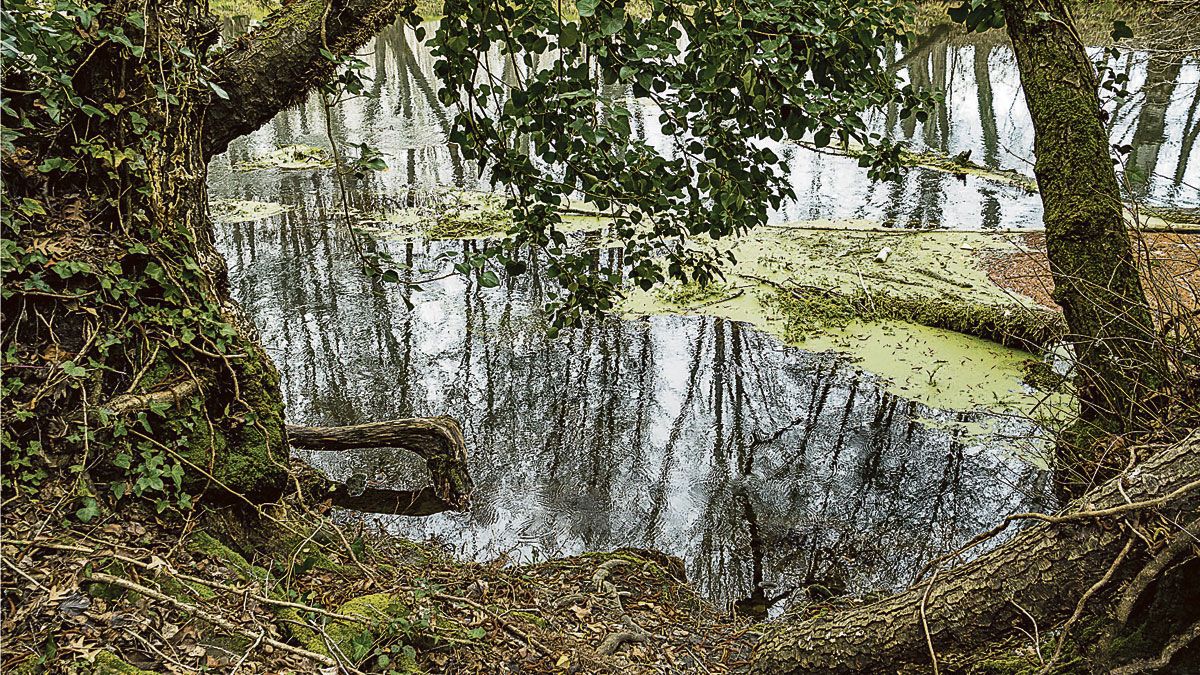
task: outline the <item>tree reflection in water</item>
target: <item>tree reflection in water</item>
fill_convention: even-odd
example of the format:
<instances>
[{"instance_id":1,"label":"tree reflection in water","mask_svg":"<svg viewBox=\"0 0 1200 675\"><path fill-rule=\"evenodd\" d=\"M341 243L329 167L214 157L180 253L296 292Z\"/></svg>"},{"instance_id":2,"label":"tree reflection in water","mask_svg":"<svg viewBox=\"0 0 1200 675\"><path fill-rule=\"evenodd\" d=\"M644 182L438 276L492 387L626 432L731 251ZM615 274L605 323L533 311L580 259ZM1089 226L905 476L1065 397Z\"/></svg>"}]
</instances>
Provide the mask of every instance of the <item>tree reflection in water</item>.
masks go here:
<instances>
[{"instance_id":1,"label":"tree reflection in water","mask_svg":"<svg viewBox=\"0 0 1200 675\"><path fill-rule=\"evenodd\" d=\"M684 558L690 576L716 598L768 597L802 586L823 593L903 584L922 561L961 541L1038 495L1036 471L1002 452L996 435L973 440L951 422L984 422L1004 437L1033 432L1026 422L1002 417L940 411L894 396L837 355L803 352L738 323L696 316L594 321L551 341L543 332L541 280L535 271L490 290L456 276L414 293L401 286L374 287L357 272L348 241L306 216L323 208L316 203L268 223L229 225L220 229L234 281L282 372L292 419L305 424L344 424L411 415L453 414L463 421L478 493L472 513L390 520L387 525L404 536L438 539L465 556L487 558L506 553L521 559L630 546L655 548ZM362 472L368 479L397 486L412 469L391 451L373 451L314 460L339 477ZM446 248L472 248L474 242L393 241L383 243L394 255L420 269ZM607 264L621 264L615 251Z\"/></svg>"},{"instance_id":2,"label":"tree reflection in water","mask_svg":"<svg viewBox=\"0 0 1200 675\"><path fill-rule=\"evenodd\" d=\"M288 143L324 144L320 106L312 103L281 114L263 130L236 143L213 164L213 196L285 203L294 210L266 221L217 226L237 296L255 319L283 376L291 420L306 424L346 424L413 415L453 414L463 421L478 493L472 513L386 521L388 527L405 536L438 539L465 556L489 558L504 554L523 560L592 549L649 546L681 557L704 592L752 611L783 594L819 596L903 585L919 565L1044 494L1036 471L1000 449L1034 429L1020 419L934 410L893 395L836 355L807 353L728 320L677 317L596 321L552 341L545 336L538 260L529 258L531 273L490 290L456 276L414 292L402 285L375 287L358 272L352 245L343 235L329 171L231 173L229 166ZM418 187L484 188L487 182L445 139L448 115L436 102L431 56L407 28L385 30L370 51L371 94L339 107L332 120L336 136L381 147L392 169L355 182L349 205L358 213L387 213ZM926 124L907 124L884 110L878 123L896 135L952 155L967 149L987 167L1026 169L1032 141L1009 46L943 31L932 34L894 62L912 79L943 87L949 95ZM1009 187L917 170L892 183L870 184L852 159L824 156L787 146L797 198L777 219L858 217L910 224L980 228L1029 226L1041 221L1038 199ZM1136 83L1149 79L1150 92L1116 112L1116 133L1143 147L1130 159L1144 174L1143 194L1182 206L1198 206L1196 166L1187 164L1196 136L1197 64L1153 63L1134 53L1126 61ZM412 468L393 452L373 451L320 459L329 471L402 487ZM474 242L428 242L381 237L374 243L414 269L441 266L432 259L447 249L472 250ZM651 142L660 142L655 114L647 110L632 126ZM960 423L984 423L989 433L969 437ZM606 264L622 264L616 251Z\"/></svg>"}]
</instances>

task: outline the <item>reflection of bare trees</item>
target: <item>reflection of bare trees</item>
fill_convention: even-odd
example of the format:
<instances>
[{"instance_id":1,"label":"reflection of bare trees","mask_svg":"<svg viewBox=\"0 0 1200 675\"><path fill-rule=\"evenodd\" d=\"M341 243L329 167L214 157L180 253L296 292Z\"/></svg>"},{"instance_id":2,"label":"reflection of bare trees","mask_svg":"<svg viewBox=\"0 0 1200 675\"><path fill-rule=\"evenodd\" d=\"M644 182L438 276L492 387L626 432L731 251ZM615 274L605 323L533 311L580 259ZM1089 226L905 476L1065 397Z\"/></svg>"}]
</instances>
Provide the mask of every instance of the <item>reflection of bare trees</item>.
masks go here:
<instances>
[{"instance_id":1,"label":"reflection of bare trees","mask_svg":"<svg viewBox=\"0 0 1200 675\"><path fill-rule=\"evenodd\" d=\"M1136 192L1143 193L1158 167L1160 151L1166 138L1167 111L1172 101L1183 63L1182 55L1163 58L1149 58L1146 68L1146 79L1141 91L1143 95L1136 126L1133 132L1130 143L1133 148L1126 165L1126 177Z\"/></svg>"},{"instance_id":2,"label":"reflection of bare trees","mask_svg":"<svg viewBox=\"0 0 1200 675\"><path fill-rule=\"evenodd\" d=\"M291 416L302 423L339 424L452 411L462 417L479 490L476 512L393 524L406 535L437 537L471 555L487 556L513 548L553 552L649 545L686 558L691 575L713 595L763 603L794 590L809 595L901 583L920 560L990 523L1024 497L994 480L998 472L1020 487L1032 479L1020 463L999 455L989 440L969 440L958 427L938 429L938 423L990 421L1012 435L1026 430L1018 423L944 413L898 398L835 356L783 348L771 338L731 321L680 317L594 322L552 341L543 332L544 285L536 252L527 252L530 273L488 290L470 278L449 278L416 293L405 287L377 285L359 274L346 234L337 226L333 184L327 172L261 173L229 175L223 188L232 197L291 204L296 210L269 221L225 226L218 231L239 297L254 316L282 373ZM337 134L355 142L392 125L407 125L411 133L445 134L446 117L433 94L429 55L405 28L383 32L374 48L372 98L339 108L332 119ZM465 179L456 148L435 144L419 147L394 129L374 140L394 146L393 170L354 183L350 206L360 214L384 211L403 188L422 183L461 185ZM261 135L230 150L250 155L251 144L313 142L315 112L304 106L279 116ZM415 269L442 266L435 258L442 251L472 252L479 244L380 239L371 243ZM986 162L997 161L999 142L988 64L990 48L974 53ZM954 54L935 38L902 63L932 85L946 84ZM920 194L913 218L941 218L941 177L915 183ZM946 108L913 134L935 147L949 148L952 111ZM361 471L376 480L389 480L389 468L329 466L331 471ZM913 208L904 182L895 184L897 217ZM654 120L636 115L638 134L646 134ZM598 263L615 270L622 264L616 252Z\"/></svg>"}]
</instances>

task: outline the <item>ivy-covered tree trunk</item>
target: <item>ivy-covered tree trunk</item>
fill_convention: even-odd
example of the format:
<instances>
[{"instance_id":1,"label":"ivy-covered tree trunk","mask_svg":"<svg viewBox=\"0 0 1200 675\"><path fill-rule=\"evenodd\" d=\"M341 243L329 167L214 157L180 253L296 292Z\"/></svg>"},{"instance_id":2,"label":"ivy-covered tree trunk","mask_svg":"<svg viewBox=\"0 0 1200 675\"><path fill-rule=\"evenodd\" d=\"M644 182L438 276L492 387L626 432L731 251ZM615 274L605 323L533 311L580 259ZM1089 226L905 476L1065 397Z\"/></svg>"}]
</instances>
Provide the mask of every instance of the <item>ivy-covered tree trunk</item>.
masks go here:
<instances>
[{"instance_id":1,"label":"ivy-covered tree trunk","mask_svg":"<svg viewBox=\"0 0 1200 675\"><path fill-rule=\"evenodd\" d=\"M1143 429L1159 410L1155 400L1166 374L1165 360L1136 267L1102 114L1095 71L1064 0L1003 0L1007 30L1013 44L1035 132L1035 171L1043 200L1048 254L1055 286L1054 298L1063 308L1078 362L1083 437Z\"/></svg>"},{"instance_id":2,"label":"ivy-covered tree trunk","mask_svg":"<svg viewBox=\"0 0 1200 675\"><path fill-rule=\"evenodd\" d=\"M6 3L4 16L6 104L4 108L4 288L3 381L7 407L3 438L7 487L31 487L49 473L75 473L73 506L85 521L94 515L101 492L151 498L161 509L187 506L199 492L260 501L273 499L289 486L289 452L277 372L259 343L256 331L230 295L224 261L214 246L207 210L207 162L235 136L250 131L334 73L336 56L351 53L402 12L412 11L412 0L296 0L269 17L263 28L234 42L210 65L219 27L203 4L182 0L120 0L103 5L82 0Z\"/></svg>"}]
</instances>

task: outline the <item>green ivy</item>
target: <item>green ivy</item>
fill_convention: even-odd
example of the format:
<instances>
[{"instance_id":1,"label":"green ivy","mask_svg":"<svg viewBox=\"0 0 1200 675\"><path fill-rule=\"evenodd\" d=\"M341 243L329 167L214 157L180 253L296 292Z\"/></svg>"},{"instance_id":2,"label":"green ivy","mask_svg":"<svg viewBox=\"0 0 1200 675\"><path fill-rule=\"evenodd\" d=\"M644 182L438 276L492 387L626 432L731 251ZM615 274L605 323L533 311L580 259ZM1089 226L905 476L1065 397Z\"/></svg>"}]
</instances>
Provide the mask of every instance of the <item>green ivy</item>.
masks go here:
<instances>
[{"instance_id":1,"label":"green ivy","mask_svg":"<svg viewBox=\"0 0 1200 675\"><path fill-rule=\"evenodd\" d=\"M191 508L193 498L185 489L185 466L179 461L189 446L212 438L206 412L196 400L185 410L171 413L157 405L127 420L103 408L114 397L157 387L154 371L175 356L170 368L214 368L237 348L235 332L206 288L211 282L196 258L196 242L186 223L158 223L150 210L159 188L148 158L168 154L172 139L163 139L161 119L191 99L225 95L200 56L168 32L156 36L154 50L145 49L148 28L141 12L85 0L11 0L0 11L0 61L7 90L0 104L0 142L12 171L3 182L0 251L4 277L2 300L22 319L4 336L2 390L6 404L6 420L1 437L5 478L21 489L34 488L49 475L49 455L74 457L69 469L80 476L75 516L86 522L98 516L101 505L80 480L95 462L106 461L120 473L107 490L113 499L141 499L159 511ZM126 92L86 69L102 59L148 63L155 77L143 91ZM75 354L60 347L51 322L68 313L83 324L86 338ZM28 322L40 316L50 329L29 328ZM85 234L95 226L104 238Z\"/></svg>"},{"instance_id":2,"label":"green ivy","mask_svg":"<svg viewBox=\"0 0 1200 675\"><path fill-rule=\"evenodd\" d=\"M760 140L809 139L819 147L852 142L865 147L861 162L875 178L896 171L900 148L867 127L866 111L896 103L904 115L923 117L930 95L901 84L885 65L886 54L908 39L909 5L887 0L739 0L734 3L657 0L635 7L621 0L576 0L573 7L545 0L514 4L495 0L448 0L433 44L442 101L458 110L450 138L507 190L514 219L507 240L490 247L484 257L517 274L522 268L513 251L529 244L547 252L548 271L562 286L549 305L558 325L571 325L585 312L609 310L626 280L646 289L667 279L707 283L716 277L722 255L706 242L743 233L765 222L769 211L793 196L784 161ZM584 201L613 218L615 235L624 243L625 272L599 273L598 253L569 246L559 213L568 200ZM633 132L638 105L650 105L674 148L665 155ZM510 59L519 74L501 79L498 73ZM463 260L463 268L479 269L479 260Z\"/></svg>"}]
</instances>

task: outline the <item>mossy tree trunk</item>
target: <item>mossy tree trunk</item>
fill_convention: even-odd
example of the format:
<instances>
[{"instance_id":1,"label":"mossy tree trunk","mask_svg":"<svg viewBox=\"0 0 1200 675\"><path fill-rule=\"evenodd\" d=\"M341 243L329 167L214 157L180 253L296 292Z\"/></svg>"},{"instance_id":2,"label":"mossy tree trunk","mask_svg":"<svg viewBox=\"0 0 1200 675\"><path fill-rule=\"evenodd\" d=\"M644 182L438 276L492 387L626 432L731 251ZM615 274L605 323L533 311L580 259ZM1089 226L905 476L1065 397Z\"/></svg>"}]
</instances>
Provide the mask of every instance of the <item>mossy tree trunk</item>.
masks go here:
<instances>
[{"instance_id":1,"label":"mossy tree trunk","mask_svg":"<svg viewBox=\"0 0 1200 675\"><path fill-rule=\"evenodd\" d=\"M55 113L37 93L46 75L20 59L6 62L5 140L14 144L5 155L4 290L5 477L10 486L31 486L47 473L74 471L78 502L88 514L103 491L150 497L164 507L187 504L200 492L259 501L277 498L289 485L289 453L278 374L259 343L257 333L229 292L224 260L214 246L207 210L207 162L236 136L253 130L331 75L336 65L320 53L324 45L336 56L353 52L399 15L413 11L412 0L295 0L269 17L262 28L237 40L209 66L219 27L203 3L180 0L125 0L90 7L82 0L55 19L35 8L23 16L6 15L32 34L56 19L80 37L52 74L65 73L72 106Z\"/></svg>"},{"instance_id":2,"label":"mossy tree trunk","mask_svg":"<svg viewBox=\"0 0 1200 675\"><path fill-rule=\"evenodd\" d=\"M970 563L951 568L950 560L904 592L873 603L824 611L810 619L773 625L756 648L755 673L931 673L936 653L941 672L963 672L998 652L1008 664L1006 672L1040 672L1032 635L1040 634L1039 655L1048 662L1056 648L1048 636L1074 613L1081 599L1090 593L1086 621L1076 624L1076 634L1108 635L1104 644L1075 643L1060 666L1082 655L1101 673L1117 662L1157 657L1178 636L1189 632L1200 619L1200 598L1193 578L1200 566L1191 549L1200 506L1200 434L1150 458L1133 475L1114 479L1077 501L1055 521L1039 523ZM1135 633L1143 642L1136 653L1116 653L1106 647L1120 644ZM1144 541L1140 532L1166 526L1168 544L1156 534ZM1152 508L1124 510L1146 499ZM1108 514L1092 518L1077 515L1083 511Z\"/></svg>"},{"instance_id":3,"label":"mossy tree trunk","mask_svg":"<svg viewBox=\"0 0 1200 675\"><path fill-rule=\"evenodd\" d=\"M1154 324L1135 263L1101 108L1095 71L1064 0L1005 0L1003 4L1008 34L1013 44L1035 133L1035 171L1043 201L1048 255L1055 285L1054 298L1063 309L1078 362L1081 415L1085 436L1141 430L1157 414L1156 395L1166 380L1166 358L1155 333Z\"/></svg>"}]
</instances>

